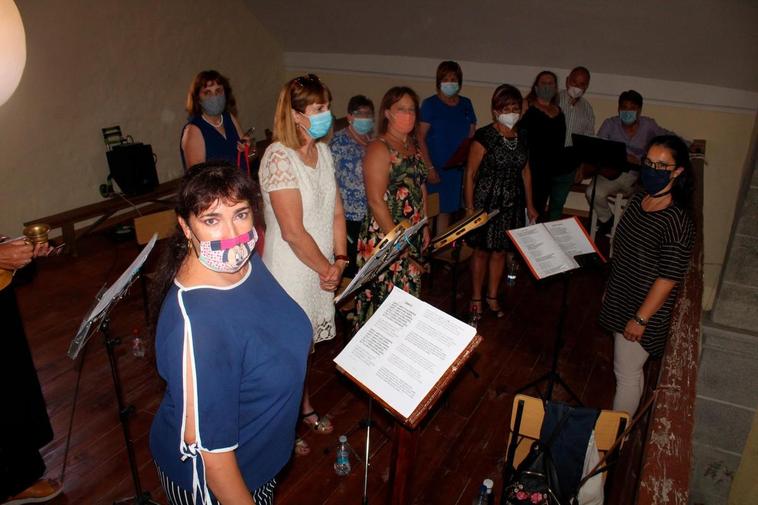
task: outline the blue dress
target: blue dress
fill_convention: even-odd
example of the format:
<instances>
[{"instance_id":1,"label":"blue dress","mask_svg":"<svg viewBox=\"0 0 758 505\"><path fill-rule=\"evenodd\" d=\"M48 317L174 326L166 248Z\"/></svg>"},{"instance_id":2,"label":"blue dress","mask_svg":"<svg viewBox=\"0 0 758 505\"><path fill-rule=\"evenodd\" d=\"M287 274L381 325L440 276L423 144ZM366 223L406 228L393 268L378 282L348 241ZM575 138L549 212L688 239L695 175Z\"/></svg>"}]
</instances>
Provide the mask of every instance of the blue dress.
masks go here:
<instances>
[{"instance_id":1,"label":"blue dress","mask_svg":"<svg viewBox=\"0 0 758 505\"><path fill-rule=\"evenodd\" d=\"M191 116L182 129L182 137L188 125L192 124L199 128L203 137L205 145L205 149L206 161L217 161L221 160L230 162L236 166L238 154L237 145L240 139L229 111L222 114L223 120L223 124L226 137L222 135L211 125L200 116ZM246 174L249 169L244 154L240 158L240 167ZM186 172L188 167L180 144L180 153L183 166Z\"/></svg>"},{"instance_id":2,"label":"blue dress","mask_svg":"<svg viewBox=\"0 0 758 505\"><path fill-rule=\"evenodd\" d=\"M210 286L183 287L176 281L164 300L156 330L156 355L159 374L167 383L165 394L151 427L150 448L157 465L170 480L194 495L206 492L205 474L200 450L220 452L235 450L237 462L247 487L252 491L273 479L288 461L292 453L308 355L311 346L312 328L306 315L275 280L258 255L253 254L245 277L236 284L222 288ZM195 378L195 444L185 444L183 435L185 412L184 397L183 354L189 352Z\"/></svg>"},{"instance_id":3,"label":"blue dress","mask_svg":"<svg viewBox=\"0 0 758 505\"><path fill-rule=\"evenodd\" d=\"M426 138L426 142L431 161L441 179L439 184L428 184L429 193L439 193L440 203L440 212L449 213L457 211L460 207L463 175L462 167L446 169L444 168L462 143L468 138L471 125L475 125L477 121L471 101L467 97L460 96L457 104L453 106L446 105L436 94L423 100L420 112L420 121L430 125Z\"/></svg>"}]
</instances>

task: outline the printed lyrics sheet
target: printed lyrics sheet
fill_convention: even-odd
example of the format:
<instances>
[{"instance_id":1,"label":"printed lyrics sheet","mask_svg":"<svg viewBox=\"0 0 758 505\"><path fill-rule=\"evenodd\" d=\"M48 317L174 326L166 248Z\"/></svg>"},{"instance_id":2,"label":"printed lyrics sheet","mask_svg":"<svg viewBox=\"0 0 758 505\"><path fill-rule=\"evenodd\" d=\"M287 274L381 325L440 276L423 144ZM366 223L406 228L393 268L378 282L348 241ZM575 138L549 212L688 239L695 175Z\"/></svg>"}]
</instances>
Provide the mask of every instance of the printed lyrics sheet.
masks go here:
<instances>
[{"instance_id":1,"label":"printed lyrics sheet","mask_svg":"<svg viewBox=\"0 0 758 505\"><path fill-rule=\"evenodd\" d=\"M346 347L335 359L335 363L379 397L407 419L477 334L475 329L398 288L394 288L376 312L357 333Z\"/></svg>"}]
</instances>

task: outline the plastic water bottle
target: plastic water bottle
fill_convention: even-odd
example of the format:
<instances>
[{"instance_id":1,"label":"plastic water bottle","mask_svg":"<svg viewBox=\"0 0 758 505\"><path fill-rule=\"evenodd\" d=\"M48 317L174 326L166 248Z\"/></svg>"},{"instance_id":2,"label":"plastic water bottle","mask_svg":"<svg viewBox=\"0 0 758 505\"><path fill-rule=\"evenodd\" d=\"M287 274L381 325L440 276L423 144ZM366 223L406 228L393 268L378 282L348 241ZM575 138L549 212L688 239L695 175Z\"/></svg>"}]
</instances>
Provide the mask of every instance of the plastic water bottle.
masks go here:
<instances>
[{"instance_id":1,"label":"plastic water bottle","mask_svg":"<svg viewBox=\"0 0 758 505\"><path fill-rule=\"evenodd\" d=\"M480 488L479 493L476 498L472 501L472 505L487 505L487 489L485 485L481 485Z\"/></svg>"},{"instance_id":2,"label":"plastic water bottle","mask_svg":"<svg viewBox=\"0 0 758 505\"><path fill-rule=\"evenodd\" d=\"M349 474L351 470L349 453L350 455L350 447L347 441L347 437L345 435L341 435L338 440L336 455L336 460L334 466L336 474L340 476L345 476Z\"/></svg>"},{"instance_id":3,"label":"plastic water bottle","mask_svg":"<svg viewBox=\"0 0 758 505\"><path fill-rule=\"evenodd\" d=\"M133 336L131 346L133 356L139 358L144 358L146 350L144 340L140 337L138 328L133 328Z\"/></svg>"},{"instance_id":4,"label":"plastic water bottle","mask_svg":"<svg viewBox=\"0 0 758 505\"><path fill-rule=\"evenodd\" d=\"M483 482L483 486L485 486L487 491L486 492L487 502L486 500L487 505L494 505L494 496L493 491L494 483L492 479L485 479Z\"/></svg>"},{"instance_id":5,"label":"plastic water bottle","mask_svg":"<svg viewBox=\"0 0 758 505\"><path fill-rule=\"evenodd\" d=\"M506 280L506 286L515 286L518 272L519 268L519 264L514 257L507 265Z\"/></svg>"}]
</instances>

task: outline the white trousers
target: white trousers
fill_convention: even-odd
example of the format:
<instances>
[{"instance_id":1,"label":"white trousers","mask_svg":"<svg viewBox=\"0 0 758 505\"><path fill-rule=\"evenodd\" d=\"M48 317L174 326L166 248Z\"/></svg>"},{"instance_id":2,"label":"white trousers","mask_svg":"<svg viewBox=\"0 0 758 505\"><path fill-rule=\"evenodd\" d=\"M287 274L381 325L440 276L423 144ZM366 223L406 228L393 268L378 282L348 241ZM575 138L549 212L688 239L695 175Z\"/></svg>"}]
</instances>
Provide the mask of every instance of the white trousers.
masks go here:
<instances>
[{"instance_id":1,"label":"white trousers","mask_svg":"<svg viewBox=\"0 0 758 505\"><path fill-rule=\"evenodd\" d=\"M623 334L614 332L614 372L616 379L616 388L613 405L613 410L626 411L633 416L638 406L644 390L644 380L643 367L649 356L648 352L644 350L638 342L632 342L624 338Z\"/></svg>"},{"instance_id":2,"label":"white trousers","mask_svg":"<svg viewBox=\"0 0 758 505\"><path fill-rule=\"evenodd\" d=\"M597 175L595 194L594 212L596 213L599 223L605 223L610 219L612 214L607 199L608 196L614 196L618 193L623 193L625 197L631 195L634 190L635 183L637 182L638 176L636 172L624 172L615 179L610 180L601 175ZM591 183L586 190L586 197L589 204L592 205L591 201L593 184Z\"/></svg>"}]
</instances>

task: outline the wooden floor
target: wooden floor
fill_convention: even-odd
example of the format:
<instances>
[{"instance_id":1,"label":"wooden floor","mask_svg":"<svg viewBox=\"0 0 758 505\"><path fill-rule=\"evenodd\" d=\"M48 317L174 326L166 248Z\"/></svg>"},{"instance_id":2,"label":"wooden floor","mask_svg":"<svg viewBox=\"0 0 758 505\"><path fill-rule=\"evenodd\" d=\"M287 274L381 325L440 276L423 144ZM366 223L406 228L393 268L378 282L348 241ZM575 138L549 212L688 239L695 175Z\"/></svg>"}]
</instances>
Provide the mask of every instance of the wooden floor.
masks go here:
<instances>
[{"instance_id":1,"label":"wooden floor","mask_svg":"<svg viewBox=\"0 0 758 505\"><path fill-rule=\"evenodd\" d=\"M44 449L49 478L60 476L78 369L82 367L65 476L65 493L51 504L101 504L134 494L104 346L96 337L88 343L85 357L74 362L66 356L67 348L100 286L112 282L140 251L133 241L117 243L102 235L82 240L79 258L53 258L40 261L36 279L16 289L55 433L55 440ZM501 289L507 317L497 321L492 313L485 316L479 328L484 339L471 362L473 369L465 369L422 425L412 486L413 504L469 504L483 479L493 478L499 491L499 464L505 448L505 434L515 390L548 370L563 285L537 285L523 268L515 287ZM337 435L347 432L351 444L360 455L365 449L365 431L360 424L367 414L367 399L335 371L332 360L344 343L341 336L317 347L309 380L314 406L332 417L336 432L328 436L303 432L313 451L309 456L294 458L279 478L276 505L359 504L362 496L363 466L354 459L352 474L338 478L332 468ZM562 351L558 369L586 405L604 408L610 407L613 385L610 339L598 328L596 320L603 283L601 272L576 274L570 285L570 311L566 326L567 345ZM132 334L144 335L145 327L140 286L136 283L112 314L113 334L124 338L117 352L126 400L137 410L130 422L142 484L158 503L167 503L158 482L147 445L148 428L161 399L163 386L154 369L152 355L137 359L131 352ZM374 428L371 441L372 462L368 482L369 504L385 504L388 488L391 441ZM451 304L451 274L438 268L432 287L427 280L424 299L447 311ZM461 268L461 285L458 308L465 308L469 290L466 268ZM376 425L391 426L389 416L375 410ZM555 399L567 399L566 393L558 388Z\"/></svg>"}]
</instances>

